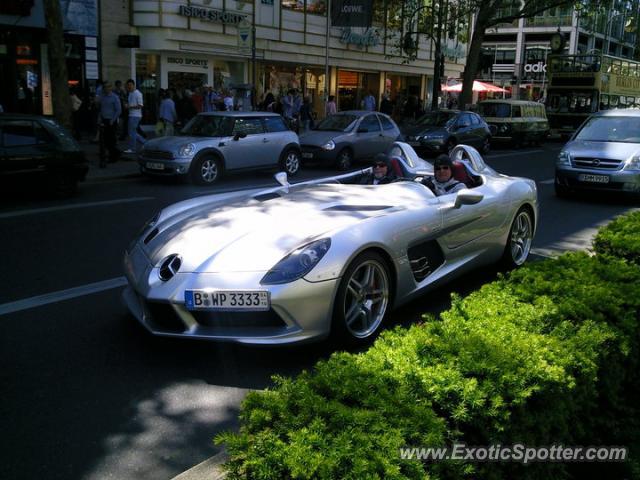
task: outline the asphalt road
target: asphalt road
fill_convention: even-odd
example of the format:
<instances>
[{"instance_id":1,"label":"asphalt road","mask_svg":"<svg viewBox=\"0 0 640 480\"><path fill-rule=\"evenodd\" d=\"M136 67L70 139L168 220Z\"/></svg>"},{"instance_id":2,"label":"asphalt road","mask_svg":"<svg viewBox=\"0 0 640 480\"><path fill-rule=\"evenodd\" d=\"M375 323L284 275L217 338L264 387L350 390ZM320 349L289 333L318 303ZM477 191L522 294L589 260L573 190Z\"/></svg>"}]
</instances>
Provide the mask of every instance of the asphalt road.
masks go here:
<instances>
[{"instance_id":1,"label":"asphalt road","mask_svg":"<svg viewBox=\"0 0 640 480\"><path fill-rule=\"evenodd\" d=\"M210 189L177 182L134 179L98 182L82 185L79 196L67 201L50 201L19 191L3 195L0 207L0 235L3 255L0 287L0 380L4 390L0 402L2 424L0 477L16 479L169 479L218 452L211 440L217 431L237 428L238 405L248 390L269 387L272 374L294 374L332 353L331 345L321 344L296 348L271 349L152 338L128 316L120 300L122 280L122 253L142 224L160 208L179 200L211 192L273 184L270 174L255 174L250 177L235 176ZM490 166L503 173L533 178L538 182L541 212L533 259L568 250L589 248L594 231L615 216L637 206L624 200L591 197L564 201L553 196L553 166L559 143L516 151L498 150L486 157ZM424 311L437 312L448 306L449 292L467 293L496 275L490 269L476 272L395 312L390 323L408 324L419 319ZM335 172L315 169L304 172L304 177L323 176Z\"/></svg>"}]
</instances>

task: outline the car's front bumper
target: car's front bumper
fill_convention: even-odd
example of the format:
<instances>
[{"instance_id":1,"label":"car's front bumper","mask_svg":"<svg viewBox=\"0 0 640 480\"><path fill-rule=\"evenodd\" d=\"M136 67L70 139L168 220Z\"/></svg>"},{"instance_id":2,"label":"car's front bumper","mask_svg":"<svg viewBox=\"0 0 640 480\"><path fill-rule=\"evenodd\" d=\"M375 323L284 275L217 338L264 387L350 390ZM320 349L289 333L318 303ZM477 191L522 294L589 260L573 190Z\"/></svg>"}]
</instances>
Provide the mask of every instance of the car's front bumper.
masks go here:
<instances>
[{"instance_id":1,"label":"car's front bumper","mask_svg":"<svg viewBox=\"0 0 640 480\"><path fill-rule=\"evenodd\" d=\"M147 157L143 153L138 156L138 163L142 172L147 174L163 176L184 175L188 173L191 165L191 158L179 158L170 160Z\"/></svg>"},{"instance_id":2,"label":"car's front bumper","mask_svg":"<svg viewBox=\"0 0 640 480\"><path fill-rule=\"evenodd\" d=\"M331 164L335 163L338 150L338 148L334 148L333 150L325 150L318 146L306 145L301 145L301 152L302 162L320 162L324 164Z\"/></svg>"},{"instance_id":3,"label":"car's front bumper","mask_svg":"<svg viewBox=\"0 0 640 480\"><path fill-rule=\"evenodd\" d=\"M555 177L555 181L557 186L571 190L582 191L592 190L640 194L640 171L613 170L595 169L580 169L573 167L556 166ZM599 182L593 181L594 177L599 179L605 176L608 180L605 182ZM591 181L586 180L585 175L587 179L591 178Z\"/></svg>"},{"instance_id":4,"label":"car's front bumper","mask_svg":"<svg viewBox=\"0 0 640 480\"><path fill-rule=\"evenodd\" d=\"M177 273L174 278L164 282L159 279L158 268L152 266L145 254L138 246L125 256L125 270L129 285L123 293L123 298L130 311L145 328L155 335L162 336L269 345L300 343L322 339L329 334L335 295L339 279L313 283L302 279L284 285L262 285L258 282L266 272L241 272L228 274L214 273ZM270 298L270 310L253 312L203 310L191 311L186 308L184 295L186 289L255 290L268 290Z\"/></svg>"}]
</instances>

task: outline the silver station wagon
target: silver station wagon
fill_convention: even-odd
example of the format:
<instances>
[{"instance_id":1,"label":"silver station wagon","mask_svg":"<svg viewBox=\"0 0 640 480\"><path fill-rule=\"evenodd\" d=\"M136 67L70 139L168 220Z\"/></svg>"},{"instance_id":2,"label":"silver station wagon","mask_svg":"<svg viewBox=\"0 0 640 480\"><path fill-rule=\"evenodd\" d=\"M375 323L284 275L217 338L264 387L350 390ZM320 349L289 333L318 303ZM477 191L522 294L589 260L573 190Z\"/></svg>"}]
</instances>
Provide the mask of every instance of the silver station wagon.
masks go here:
<instances>
[{"instance_id":1,"label":"silver station wagon","mask_svg":"<svg viewBox=\"0 0 640 480\"><path fill-rule=\"evenodd\" d=\"M276 114L263 112L210 112L197 115L184 127L178 136L156 138L146 142L137 159L144 174L169 176L174 175L188 175L195 184L210 185L218 181L225 172L278 168L291 176L296 174L300 167L300 147L297 134L288 129L282 117Z\"/></svg>"},{"instance_id":2,"label":"silver station wagon","mask_svg":"<svg viewBox=\"0 0 640 480\"><path fill-rule=\"evenodd\" d=\"M640 110L636 109L623 110L613 109L591 115L563 148L556 161L555 180L555 191L558 196L566 196L577 191L609 191L640 195Z\"/></svg>"}]
</instances>

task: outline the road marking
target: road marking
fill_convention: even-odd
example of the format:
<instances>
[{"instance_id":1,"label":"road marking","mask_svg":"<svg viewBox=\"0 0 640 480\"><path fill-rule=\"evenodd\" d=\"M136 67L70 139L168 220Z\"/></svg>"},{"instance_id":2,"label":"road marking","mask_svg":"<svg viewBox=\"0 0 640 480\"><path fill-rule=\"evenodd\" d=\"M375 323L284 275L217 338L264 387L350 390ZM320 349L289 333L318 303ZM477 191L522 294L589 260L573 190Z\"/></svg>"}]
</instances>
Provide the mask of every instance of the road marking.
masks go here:
<instances>
[{"instance_id":1,"label":"road marking","mask_svg":"<svg viewBox=\"0 0 640 480\"><path fill-rule=\"evenodd\" d=\"M544 184L553 184L555 183L555 179L553 177L552 179L544 180L537 183Z\"/></svg>"},{"instance_id":2,"label":"road marking","mask_svg":"<svg viewBox=\"0 0 640 480\"><path fill-rule=\"evenodd\" d=\"M13 212L0 213L0 219L11 218L22 216L46 213L82 208L86 208L98 206L104 206L124 203L128 203L154 200L156 197L133 197L135 198L120 199L98 202L92 202L43 208L17 211Z\"/></svg>"},{"instance_id":3,"label":"road marking","mask_svg":"<svg viewBox=\"0 0 640 480\"><path fill-rule=\"evenodd\" d=\"M125 277L119 277L108 280L93 283L56 292L36 296L0 305L0 315L8 314L41 306L104 291L124 286L128 283Z\"/></svg>"}]
</instances>

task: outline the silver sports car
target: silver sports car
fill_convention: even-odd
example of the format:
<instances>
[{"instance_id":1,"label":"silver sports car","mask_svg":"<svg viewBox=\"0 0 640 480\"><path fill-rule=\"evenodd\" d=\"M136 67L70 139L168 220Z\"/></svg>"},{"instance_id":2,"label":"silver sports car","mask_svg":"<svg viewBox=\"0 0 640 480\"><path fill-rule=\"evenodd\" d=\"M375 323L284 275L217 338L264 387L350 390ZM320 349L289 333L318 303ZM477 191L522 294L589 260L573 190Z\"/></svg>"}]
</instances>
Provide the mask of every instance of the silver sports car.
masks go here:
<instances>
[{"instance_id":1,"label":"silver sports car","mask_svg":"<svg viewBox=\"0 0 640 480\"><path fill-rule=\"evenodd\" d=\"M503 176L487 166L475 148L461 145L453 150L455 178L467 184L468 189L436 197L420 178L401 178L387 185L360 185L357 178L371 169L289 186L284 172L276 175L281 185L275 188L199 197L169 206L148 222L126 252L124 262L129 283L123 295L132 314L154 335L260 344L287 344L321 339L330 335L351 343L364 343L374 338L390 311L438 285L479 265L500 261L512 267L522 264L528 257L537 221L537 191L533 180ZM398 142L398 154L412 148Z\"/></svg>"}]
</instances>

